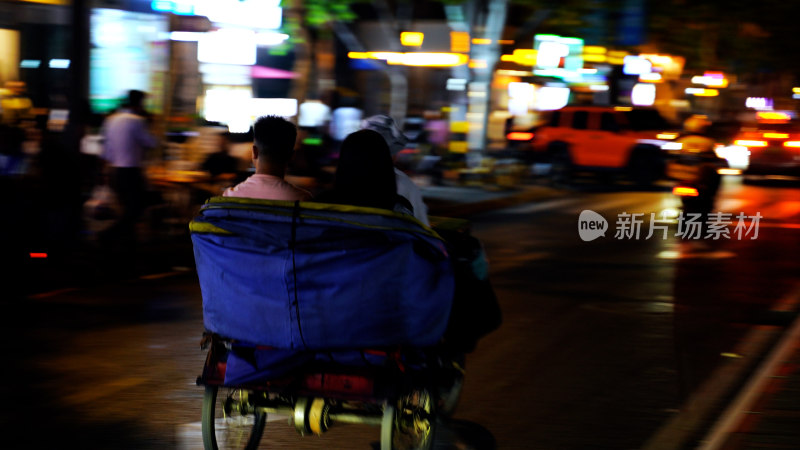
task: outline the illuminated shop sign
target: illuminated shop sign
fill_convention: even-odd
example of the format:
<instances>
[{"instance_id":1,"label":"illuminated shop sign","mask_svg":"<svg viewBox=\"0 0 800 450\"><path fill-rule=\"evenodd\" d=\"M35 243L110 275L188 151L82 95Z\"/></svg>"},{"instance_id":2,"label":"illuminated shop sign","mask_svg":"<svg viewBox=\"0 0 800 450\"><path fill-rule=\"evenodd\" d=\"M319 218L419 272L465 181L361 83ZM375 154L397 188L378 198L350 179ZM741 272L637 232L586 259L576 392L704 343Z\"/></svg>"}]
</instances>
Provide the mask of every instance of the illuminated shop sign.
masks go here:
<instances>
[{"instance_id":1,"label":"illuminated shop sign","mask_svg":"<svg viewBox=\"0 0 800 450\"><path fill-rule=\"evenodd\" d=\"M256 29L277 29L281 27L282 21L282 10L279 0L172 0L152 0L151 9L158 12L171 13L179 15L189 15L206 16L212 22L246 27Z\"/></svg>"},{"instance_id":2,"label":"illuminated shop sign","mask_svg":"<svg viewBox=\"0 0 800 450\"><path fill-rule=\"evenodd\" d=\"M94 112L107 113L117 107L130 89L138 89L148 93L149 109L154 112L160 112L163 84L163 76L168 66L168 55L166 41L168 25L168 19L162 15L140 13L111 9L94 8L91 13L90 22L91 47L89 64L90 78L90 101ZM67 60L50 60L47 64L52 68L69 66Z\"/></svg>"},{"instance_id":3,"label":"illuminated shop sign","mask_svg":"<svg viewBox=\"0 0 800 450\"><path fill-rule=\"evenodd\" d=\"M536 63L534 67L534 75L559 77L561 78L573 76L579 72L583 67L583 39L572 37L564 37L556 35L542 34L534 36L534 50L536 50Z\"/></svg>"}]
</instances>

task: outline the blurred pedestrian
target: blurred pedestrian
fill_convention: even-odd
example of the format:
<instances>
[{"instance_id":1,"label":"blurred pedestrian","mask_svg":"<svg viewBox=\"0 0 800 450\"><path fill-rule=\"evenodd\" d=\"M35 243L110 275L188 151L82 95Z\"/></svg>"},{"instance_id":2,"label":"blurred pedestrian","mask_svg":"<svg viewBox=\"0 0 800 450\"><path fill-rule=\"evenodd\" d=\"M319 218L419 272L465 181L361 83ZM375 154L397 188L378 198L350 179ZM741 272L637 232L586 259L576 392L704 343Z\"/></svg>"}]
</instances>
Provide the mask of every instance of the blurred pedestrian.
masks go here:
<instances>
[{"instance_id":1,"label":"blurred pedestrian","mask_svg":"<svg viewBox=\"0 0 800 450\"><path fill-rule=\"evenodd\" d=\"M135 227L145 208L146 182L143 166L147 149L155 148L158 144L158 140L148 129L149 115L144 109L145 92L138 90L129 90L126 104L106 119L101 127L104 141L103 157L110 169L109 181L117 196L122 211L119 220L101 236L101 240L119 240L126 243L133 243L136 238Z\"/></svg>"},{"instance_id":2,"label":"blurred pedestrian","mask_svg":"<svg viewBox=\"0 0 800 450\"><path fill-rule=\"evenodd\" d=\"M684 133L675 142L681 146L679 153L667 166L667 175L698 190L698 195L690 199L684 199L684 207L691 213L709 214L714 206L714 202L721 183L721 177L717 169L728 167L727 161L717 155L715 151L715 140L709 136L709 128L712 124L705 115L693 115L683 122Z\"/></svg>"},{"instance_id":3,"label":"blurred pedestrian","mask_svg":"<svg viewBox=\"0 0 800 450\"><path fill-rule=\"evenodd\" d=\"M265 116L258 118L253 127L253 133L254 141L252 149L252 157L255 168L255 173L237 185L227 189L223 192L223 196L234 197L245 197L276 200L305 201L311 198L311 192L294 185L285 180L286 172L296 144L297 134L297 129L294 124L282 117L276 116Z\"/></svg>"},{"instance_id":4,"label":"blurred pedestrian","mask_svg":"<svg viewBox=\"0 0 800 450\"><path fill-rule=\"evenodd\" d=\"M376 131L384 138L390 150L394 163L399 152L404 149L408 139L399 128L393 118L384 114L380 114L369 117L361 122L361 128ZM412 206L413 214L419 221L429 227L429 223L427 205L425 204L419 187L411 180L409 176L399 169L394 167L397 194L405 198Z\"/></svg>"},{"instance_id":5,"label":"blurred pedestrian","mask_svg":"<svg viewBox=\"0 0 800 450\"><path fill-rule=\"evenodd\" d=\"M220 139L219 149L209 155L201 165L201 169L208 172L214 179L224 175L235 176L239 169L239 160L230 154L230 142L231 136L230 132L226 131L219 135Z\"/></svg>"}]
</instances>

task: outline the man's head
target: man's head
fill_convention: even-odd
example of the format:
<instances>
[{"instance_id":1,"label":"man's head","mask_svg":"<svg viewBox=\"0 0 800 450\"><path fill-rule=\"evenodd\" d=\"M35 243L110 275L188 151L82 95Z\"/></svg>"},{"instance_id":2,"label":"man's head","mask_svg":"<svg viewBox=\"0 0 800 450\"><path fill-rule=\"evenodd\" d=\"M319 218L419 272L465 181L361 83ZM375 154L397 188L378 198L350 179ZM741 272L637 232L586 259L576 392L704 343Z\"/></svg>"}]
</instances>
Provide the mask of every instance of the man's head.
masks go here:
<instances>
[{"instance_id":1,"label":"man's head","mask_svg":"<svg viewBox=\"0 0 800 450\"><path fill-rule=\"evenodd\" d=\"M139 109L143 107L144 100L146 96L145 92L138 90L130 90L128 93L127 103L130 108L135 109Z\"/></svg>"},{"instance_id":2,"label":"man's head","mask_svg":"<svg viewBox=\"0 0 800 450\"><path fill-rule=\"evenodd\" d=\"M275 167L285 167L291 158L295 145L297 134L297 130L294 124L282 117L276 116L263 116L256 120L253 129L254 140L253 151L253 157L258 172L259 165L267 165Z\"/></svg>"}]
</instances>

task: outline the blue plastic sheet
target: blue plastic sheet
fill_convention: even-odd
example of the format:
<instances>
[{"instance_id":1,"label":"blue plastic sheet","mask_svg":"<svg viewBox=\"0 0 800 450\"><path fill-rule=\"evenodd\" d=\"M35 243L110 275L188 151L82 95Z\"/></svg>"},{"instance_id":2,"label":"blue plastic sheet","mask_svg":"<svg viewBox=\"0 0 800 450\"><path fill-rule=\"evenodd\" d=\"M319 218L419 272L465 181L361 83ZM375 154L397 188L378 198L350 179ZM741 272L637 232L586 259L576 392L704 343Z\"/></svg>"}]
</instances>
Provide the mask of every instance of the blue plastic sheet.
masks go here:
<instances>
[{"instance_id":1,"label":"blue plastic sheet","mask_svg":"<svg viewBox=\"0 0 800 450\"><path fill-rule=\"evenodd\" d=\"M446 329L454 290L453 270L442 240L431 230L409 216L382 210L305 202L297 204L290 202L217 197L208 200L190 227L203 301L204 324L207 329L228 338L282 349L305 350L326 350L396 346L429 346L438 342Z\"/></svg>"}]
</instances>

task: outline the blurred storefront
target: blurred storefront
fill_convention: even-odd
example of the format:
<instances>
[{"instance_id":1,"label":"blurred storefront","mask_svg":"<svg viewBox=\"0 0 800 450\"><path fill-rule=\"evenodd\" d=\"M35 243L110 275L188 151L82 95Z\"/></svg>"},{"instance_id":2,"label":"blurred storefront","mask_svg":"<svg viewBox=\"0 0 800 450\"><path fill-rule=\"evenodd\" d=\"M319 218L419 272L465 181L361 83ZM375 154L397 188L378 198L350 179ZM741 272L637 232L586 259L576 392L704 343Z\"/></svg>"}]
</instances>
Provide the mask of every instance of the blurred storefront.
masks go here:
<instances>
[{"instance_id":1,"label":"blurred storefront","mask_svg":"<svg viewBox=\"0 0 800 450\"><path fill-rule=\"evenodd\" d=\"M34 105L46 107L64 107L66 103L66 95L69 89L70 37L71 29L70 9L66 0L35 1L25 1L19 0L0 2L0 89L13 84L18 92L31 100Z\"/></svg>"},{"instance_id":2,"label":"blurred storefront","mask_svg":"<svg viewBox=\"0 0 800 450\"><path fill-rule=\"evenodd\" d=\"M254 116L272 112L295 116L297 107L289 101L264 101L265 98L286 98L292 76L290 64L268 53L267 49L286 40L289 36L277 32L283 22L279 0L186 0L164 1L138 0L18 0L0 2L0 88L6 82L23 82L35 106L45 108L64 108L67 96L86 97L95 113L104 114L117 108L129 89L139 89L149 93L147 108L166 121L207 119L240 128ZM86 32L72 26L84 17L88 27ZM76 59L86 59L85 67L76 67ZM79 31L87 35L82 43Z\"/></svg>"},{"instance_id":3,"label":"blurred storefront","mask_svg":"<svg viewBox=\"0 0 800 450\"><path fill-rule=\"evenodd\" d=\"M296 115L296 106L285 108L287 102L264 101L261 79L280 77L290 79L292 73L260 65L262 51L268 47L282 42L289 37L277 32L283 22L279 1L233 0L204 1L196 0L162 1L106 0L95 4L102 7L92 8L92 56L90 82L93 108L105 111L112 109L127 89L142 89L152 94L151 111L164 116L168 128L180 127L203 119L231 127L236 131L247 127L254 116L270 112L279 112L291 116ZM275 97L276 92L267 92L268 97Z\"/></svg>"}]
</instances>

